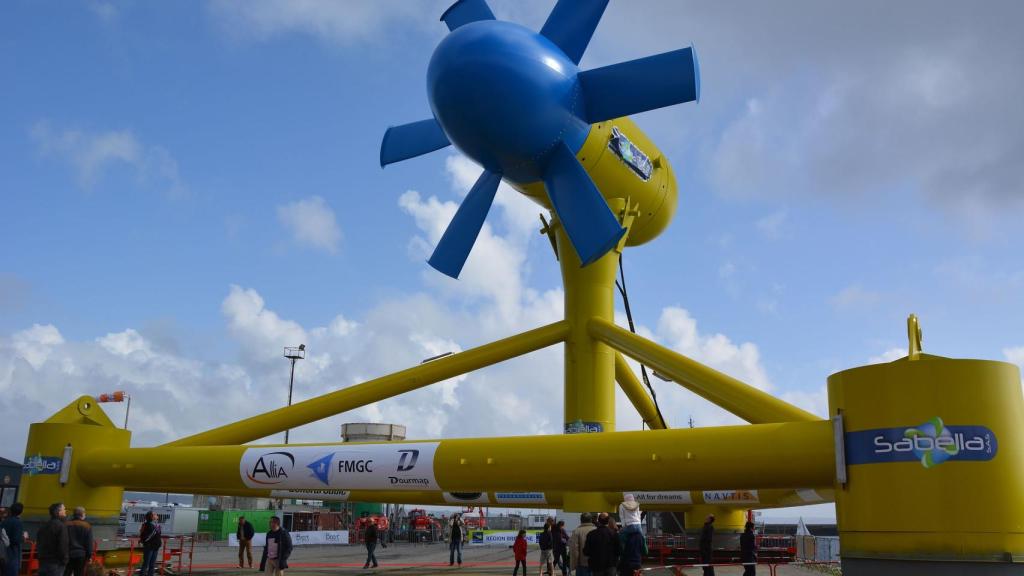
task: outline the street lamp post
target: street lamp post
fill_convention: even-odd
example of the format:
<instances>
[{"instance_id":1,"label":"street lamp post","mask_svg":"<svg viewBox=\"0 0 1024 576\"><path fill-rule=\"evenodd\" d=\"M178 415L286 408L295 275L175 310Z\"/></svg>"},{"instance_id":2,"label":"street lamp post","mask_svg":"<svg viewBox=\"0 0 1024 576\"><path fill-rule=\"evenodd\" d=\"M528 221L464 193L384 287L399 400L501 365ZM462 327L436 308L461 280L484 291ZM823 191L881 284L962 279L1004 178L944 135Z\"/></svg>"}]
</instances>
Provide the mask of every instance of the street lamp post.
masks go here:
<instances>
[{"instance_id":1,"label":"street lamp post","mask_svg":"<svg viewBox=\"0 0 1024 576\"><path fill-rule=\"evenodd\" d=\"M284 347L284 357L291 361L290 379L289 383L288 400L288 406L291 406L292 401L295 365L296 361L305 358L305 344L301 344L297 347ZM289 434L290 430L285 430L285 436L284 443L288 445L289 439Z\"/></svg>"}]
</instances>

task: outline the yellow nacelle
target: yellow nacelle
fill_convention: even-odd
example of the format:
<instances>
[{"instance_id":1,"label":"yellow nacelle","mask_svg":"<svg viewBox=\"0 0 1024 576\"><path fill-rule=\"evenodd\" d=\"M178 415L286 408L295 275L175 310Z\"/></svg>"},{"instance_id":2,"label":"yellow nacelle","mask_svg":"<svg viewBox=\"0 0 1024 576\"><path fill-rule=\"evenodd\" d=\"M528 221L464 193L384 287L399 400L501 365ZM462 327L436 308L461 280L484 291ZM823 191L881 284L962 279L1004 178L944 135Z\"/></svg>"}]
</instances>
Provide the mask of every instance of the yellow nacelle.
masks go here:
<instances>
[{"instance_id":1,"label":"yellow nacelle","mask_svg":"<svg viewBox=\"0 0 1024 576\"><path fill-rule=\"evenodd\" d=\"M630 208L639 210L630 227L626 245L633 246L648 242L657 236L668 226L675 212L677 199L677 184L671 166L658 148L627 116L593 125L585 142L576 156L606 200L619 199L628 199ZM613 128L623 135L649 158L652 168L649 179L645 180L626 161L610 148L609 144L613 137ZM542 181L521 185L512 184L516 189L547 209L552 209Z\"/></svg>"}]
</instances>

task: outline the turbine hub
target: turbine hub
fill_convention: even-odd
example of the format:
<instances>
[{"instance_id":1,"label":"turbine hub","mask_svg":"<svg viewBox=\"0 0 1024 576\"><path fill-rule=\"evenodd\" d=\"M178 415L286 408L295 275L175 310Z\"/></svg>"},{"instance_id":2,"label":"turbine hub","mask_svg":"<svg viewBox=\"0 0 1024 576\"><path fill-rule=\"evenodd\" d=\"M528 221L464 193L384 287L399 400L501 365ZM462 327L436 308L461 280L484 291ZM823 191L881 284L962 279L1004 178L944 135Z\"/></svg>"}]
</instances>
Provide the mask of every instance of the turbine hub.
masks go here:
<instances>
[{"instance_id":1,"label":"turbine hub","mask_svg":"<svg viewBox=\"0 0 1024 576\"><path fill-rule=\"evenodd\" d=\"M518 183L532 182L541 178L546 156L561 139L574 151L580 148L589 130L589 124L580 119L583 103L576 65L550 40L522 26L508 22L489 20L466 24L451 32L437 47L430 61L427 77L428 96L433 113L454 145L484 167Z\"/></svg>"}]
</instances>

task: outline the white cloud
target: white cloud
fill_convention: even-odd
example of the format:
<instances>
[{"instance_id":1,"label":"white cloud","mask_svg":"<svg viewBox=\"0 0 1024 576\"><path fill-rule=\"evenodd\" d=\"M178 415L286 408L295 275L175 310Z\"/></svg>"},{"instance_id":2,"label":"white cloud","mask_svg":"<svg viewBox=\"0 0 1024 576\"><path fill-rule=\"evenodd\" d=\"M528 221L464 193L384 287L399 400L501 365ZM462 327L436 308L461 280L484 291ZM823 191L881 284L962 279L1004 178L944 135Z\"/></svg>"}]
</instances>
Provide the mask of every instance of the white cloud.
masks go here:
<instances>
[{"instance_id":1,"label":"white cloud","mask_svg":"<svg viewBox=\"0 0 1024 576\"><path fill-rule=\"evenodd\" d=\"M29 134L42 155L56 157L70 164L75 171L79 185L87 189L92 189L101 181L104 174L119 165L129 167L140 184L158 189L171 197L179 197L187 192L180 178L177 162L167 150L159 146L146 146L139 141L131 130L96 132L87 132L75 129L55 130L47 120L41 120L32 127Z\"/></svg>"},{"instance_id":2,"label":"white cloud","mask_svg":"<svg viewBox=\"0 0 1024 576\"><path fill-rule=\"evenodd\" d=\"M880 301L881 297L879 293L867 290L859 285L853 285L845 287L841 290L830 299L830 304L838 311L871 309Z\"/></svg>"},{"instance_id":3,"label":"white cloud","mask_svg":"<svg viewBox=\"0 0 1024 576\"><path fill-rule=\"evenodd\" d=\"M1003 354L1009 362L1017 364L1023 368L1024 368L1024 345L1019 347L1003 348Z\"/></svg>"},{"instance_id":4,"label":"white cloud","mask_svg":"<svg viewBox=\"0 0 1024 576\"><path fill-rule=\"evenodd\" d=\"M331 253L337 252L342 236L341 230L336 221L334 212L326 203L322 197L313 196L309 198L296 201L277 208L278 219L288 230L297 243L305 245Z\"/></svg>"},{"instance_id":5,"label":"white cloud","mask_svg":"<svg viewBox=\"0 0 1024 576\"><path fill-rule=\"evenodd\" d=\"M908 354L908 349L906 348L893 347L876 356L873 356L868 359L868 364L876 364L887 363L906 357Z\"/></svg>"},{"instance_id":6,"label":"white cloud","mask_svg":"<svg viewBox=\"0 0 1024 576\"><path fill-rule=\"evenodd\" d=\"M35 324L31 328L14 333L11 338L11 345L16 355L29 363L34 367L38 367L45 362L53 349L63 344L64 340L58 329L52 325L43 325Z\"/></svg>"},{"instance_id":7,"label":"white cloud","mask_svg":"<svg viewBox=\"0 0 1024 576\"><path fill-rule=\"evenodd\" d=\"M441 0L433 0L428 4L398 0L377 0L373 2L336 2L328 0L215 0L209 4L211 13L227 32L238 37L263 40L290 33L308 34L323 41L343 45L369 41L379 41L383 38L400 36L413 27L424 27L434 24L447 5Z\"/></svg>"}]
</instances>

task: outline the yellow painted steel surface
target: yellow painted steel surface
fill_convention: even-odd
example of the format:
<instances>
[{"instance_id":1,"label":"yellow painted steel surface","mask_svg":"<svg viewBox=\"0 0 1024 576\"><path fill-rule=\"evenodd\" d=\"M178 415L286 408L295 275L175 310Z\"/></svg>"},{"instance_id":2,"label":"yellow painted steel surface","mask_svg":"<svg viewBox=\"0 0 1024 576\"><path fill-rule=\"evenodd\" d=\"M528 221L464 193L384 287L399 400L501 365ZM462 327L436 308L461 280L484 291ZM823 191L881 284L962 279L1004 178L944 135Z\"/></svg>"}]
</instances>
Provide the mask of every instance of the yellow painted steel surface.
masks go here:
<instances>
[{"instance_id":1,"label":"yellow painted steel surface","mask_svg":"<svg viewBox=\"0 0 1024 576\"><path fill-rule=\"evenodd\" d=\"M819 417L783 401L769 394L632 333L604 319L595 318L590 321L589 328L592 335L619 351L651 367L697 394L751 423L821 421Z\"/></svg>"},{"instance_id":2,"label":"yellow painted steel surface","mask_svg":"<svg viewBox=\"0 0 1024 576\"><path fill-rule=\"evenodd\" d=\"M248 442L385 399L555 344L564 340L570 328L563 320L549 325L391 374L283 408L255 416L170 443L165 446L229 445Z\"/></svg>"},{"instance_id":3,"label":"yellow painted steel surface","mask_svg":"<svg viewBox=\"0 0 1024 576\"><path fill-rule=\"evenodd\" d=\"M1012 557L1024 561L1024 404L1018 367L1002 362L951 359L921 354L915 360L903 359L890 363L855 368L832 375L828 380L830 410L833 415L841 412L845 421L847 460L852 462L869 458L870 462L848 465L848 483L835 494L843 558L901 558L1005 561ZM887 429L901 439L909 431L929 423L938 417L953 435L962 427L985 427L994 437L995 454L990 460L967 460L968 452L927 467L910 451L908 461L882 462L898 448L887 440L876 440ZM981 431L966 431L967 439ZM963 442L951 437L951 441L968 448ZM978 452L986 458L987 445Z\"/></svg>"},{"instance_id":4,"label":"yellow painted steel surface","mask_svg":"<svg viewBox=\"0 0 1024 576\"><path fill-rule=\"evenodd\" d=\"M556 226L556 242L565 291L565 320L570 328L566 338L564 356L564 420L567 430L611 432L615 430L615 377L614 350L590 337L587 328L589 319L596 317L612 320L614 313L614 283L618 268L618 252L613 250L586 267L582 266L562 227Z\"/></svg>"},{"instance_id":5,"label":"yellow painted steel surface","mask_svg":"<svg viewBox=\"0 0 1024 576\"><path fill-rule=\"evenodd\" d=\"M115 483L102 487L93 487L82 481L77 474L77 465L87 458L87 454L98 447L128 449L131 432L116 428L91 396L82 396L47 420L30 426L26 450L26 460L37 457L39 465L31 466L22 474L19 497L24 504L26 518L47 517L49 504L62 501L71 506L85 506L91 515L99 517L117 517L122 503L122 483ZM71 449L70 471L67 484L60 484L60 468L52 469L52 465L61 460L68 445ZM39 466L48 461L51 467Z\"/></svg>"},{"instance_id":6,"label":"yellow painted steel surface","mask_svg":"<svg viewBox=\"0 0 1024 576\"><path fill-rule=\"evenodd\" d=\"M615 377L620 386L649 428L654 429L663 429L667 427L659 416L654 402L635 375L625 359L620 353L615 352Z\"/></svg>"},{"instance_id":7,"label":"yellow painted steel surface","mask_svg":"<svg viewBox=\"0 0 1024 576\"><path fill-rule=\"evenodd\" d=\"M629 118L620 118L592 125L586 140L576 156L605 198L613 205L615 199L629 199L631 205L639 205L639 212L626 241L627 246L640 245L653 239L669 225L675 212L677 203L677 183L671 166L660 150L655 145ZM645 181L638 177L608 146L614 128L618 128L622 133L651 159L654 168L650 179ZM551 209L542 181L524 185L514 185L518 190L539 204Z\"/></svg>"},{"instance_id":8,"label":"yellow painted steel surface","mask_svg":"<svg viewBox=\"0 0 1024 576\"><path fill-rule=\"evenodd\" d=\"M573 491L618 492L635 489L641 480L645 490L784 488L827 485L833 481L834 461L831 424L826 421L592 434L439 440L432 465L438 486L445 491L507 490L512 491ZM193 486L195 490L243 487L239 463L246 446L211 446L116 449L96 448L78 462L79 475L90 485L146 486L158 491L173 486ZM601 470L593 474L580 474L578 470ZM303 445L289 445L289 450Z\"/></svg>"},{"instance_id":9,"label":"yellow painted steel surface","mask_svg":"<svg viewBox=\"0 0 1024 576\"><path fill-rule=\"evenodd\" d=\"M691 507L684 516L684 526L686 530L691 531L701 530L708 514L713 514L715 518L714 525L716 532L742 532L747 519L746 510L719 506L700 505Z\"/></svg>"}]
</instances>

